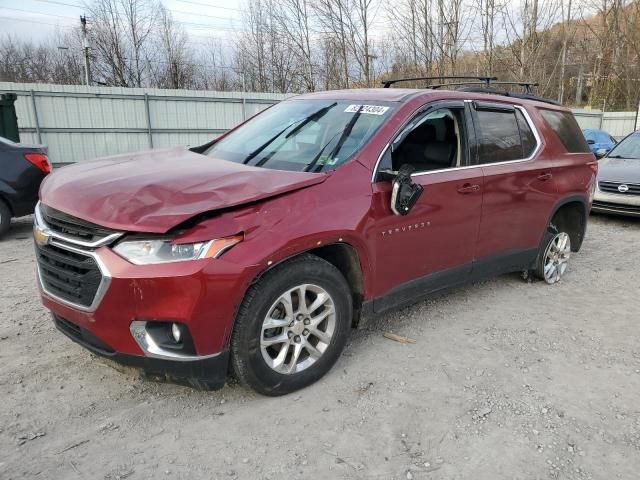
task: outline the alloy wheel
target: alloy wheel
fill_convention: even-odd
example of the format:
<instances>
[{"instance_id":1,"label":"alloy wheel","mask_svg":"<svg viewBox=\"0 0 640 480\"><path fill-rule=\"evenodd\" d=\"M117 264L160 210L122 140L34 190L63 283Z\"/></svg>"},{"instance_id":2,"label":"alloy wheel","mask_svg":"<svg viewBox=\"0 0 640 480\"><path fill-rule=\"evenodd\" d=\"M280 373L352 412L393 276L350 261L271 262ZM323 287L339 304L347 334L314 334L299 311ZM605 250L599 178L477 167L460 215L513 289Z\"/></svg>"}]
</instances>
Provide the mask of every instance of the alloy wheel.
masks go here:
<instances>
[{"instance_id":1,"label":"alloy wheel","mask_svg":"<svg viewBox=\"0 0 640 480\"><path fill-rule=\"evenodd\" d=\"M306 369L320 359L330 344L336 327L336 311L333 299L324 288L311 284L301 284L284 292L271 306L262 324L260 342L261 353L265 361L270 368L281 374L294 374Z\"/></svg>"},{"instance_id":2,"label":"alloy wheel","mask_svg":"<svg viewBox=\"0 0 640 480\"><path fill-rule=\"evenodd\" d=\"M567 263L570 257L571 249L571 244L569 235L564 232L559 232L550 242L546 250L544 260L544 279L549 284L553 284L559 281L563 275L567 267Z\"/></svg>"}]
</instances>

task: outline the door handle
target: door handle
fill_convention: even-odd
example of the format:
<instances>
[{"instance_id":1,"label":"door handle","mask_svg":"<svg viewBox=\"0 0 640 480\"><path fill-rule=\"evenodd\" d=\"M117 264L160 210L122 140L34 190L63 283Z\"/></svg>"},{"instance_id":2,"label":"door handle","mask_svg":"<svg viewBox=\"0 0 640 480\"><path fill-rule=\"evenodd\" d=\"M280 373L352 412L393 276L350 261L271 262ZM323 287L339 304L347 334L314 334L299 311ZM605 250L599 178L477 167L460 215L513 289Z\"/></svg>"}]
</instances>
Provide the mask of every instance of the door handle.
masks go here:
<instances>
[{"instance_id":1,"label":"door handle","mask_svg":"<svg viewBox=\"0 0 640 480\"><path fill-rule=\"evenodd\" d=\"M480 185L474 184L466 183L461 186L457 188L458 193L464 194L468 194L478 192L480 189Z\"/></svg>"},{"instance_id":2,"label":"door handle","mask_svg":"<svg viewBox=\"0 0 640 480\"><path fill-rule=\"evenodd\" d=\"M542 181L546 181L551 179L553 175L551 174L553 173L545 172L540 174L537 177L538 180Z\"/></svg>"}]
</instances>

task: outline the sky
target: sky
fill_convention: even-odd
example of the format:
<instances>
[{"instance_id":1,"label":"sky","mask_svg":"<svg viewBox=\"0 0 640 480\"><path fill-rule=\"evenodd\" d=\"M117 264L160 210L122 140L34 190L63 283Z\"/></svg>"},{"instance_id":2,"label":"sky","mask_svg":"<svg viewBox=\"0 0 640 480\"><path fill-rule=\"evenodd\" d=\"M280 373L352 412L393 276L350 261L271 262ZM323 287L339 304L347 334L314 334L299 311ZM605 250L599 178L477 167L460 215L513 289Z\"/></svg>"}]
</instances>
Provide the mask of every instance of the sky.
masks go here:
<instances>
[{"instance_id":1,"label":"sky","mask_svg":"<svg viewBox=\"0 0 640 480\"><path fill-rule=\"evenodd\" d=\"M37 42L49 38L56 30L65 31L80 24L79 16L86 12L82 0L0 0L0 35L8 34L19 39ZM205 42L212 36L228 40L236 30L242 27L240 7L243 0L163 0L164 5L172 12L175 21L181 23L194 43Z\"/></svg>"}]
</instances>

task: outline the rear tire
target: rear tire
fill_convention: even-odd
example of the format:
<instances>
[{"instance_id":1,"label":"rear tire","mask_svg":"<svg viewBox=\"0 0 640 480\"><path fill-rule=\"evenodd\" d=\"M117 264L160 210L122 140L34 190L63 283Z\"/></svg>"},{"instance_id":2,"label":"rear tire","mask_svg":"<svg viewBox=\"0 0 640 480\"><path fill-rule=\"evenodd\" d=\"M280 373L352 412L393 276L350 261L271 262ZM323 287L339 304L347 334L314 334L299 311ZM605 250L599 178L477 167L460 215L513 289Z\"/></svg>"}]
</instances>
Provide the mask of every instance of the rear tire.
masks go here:
<instances>
[{"instance_id":1,"label":"rear tire","mask_svg":"<svg viewBox=\"0 0 640 480\"><path fill-rule=\"evenodd\" d=\"M534 273L537 277L543 280L550 285L560 281L566 270L571 253L571 241L568 232L560 231L552 222L547 229L542 244Z\"/></svg>"},{"instance_id":2,"label":"rear tire","mask_svg":"<svg viewBox=\"0 0 640 480\"><path fill-rule=\"evenodd\" d=\"M316 256L304 254L277 266L260 278L248 291L238 313L231 340L231 363L236 377L242 382L261 394L272 396L287 394L312 384L328 372L339 357L344 347L352 319L352 300L349 286L339 270L330 263Z\"/></svg>"},{"instance_id":3,"label":"rear tire","mask_svg":"<svg viewBox=\"0 0 640 480\"><path fill-rule=\"evenodd\" d=\"M4 201L0 200L0 238L2 238L8 231L10 227L12 215L10 210Z\"/></svg>"}]
</instances>

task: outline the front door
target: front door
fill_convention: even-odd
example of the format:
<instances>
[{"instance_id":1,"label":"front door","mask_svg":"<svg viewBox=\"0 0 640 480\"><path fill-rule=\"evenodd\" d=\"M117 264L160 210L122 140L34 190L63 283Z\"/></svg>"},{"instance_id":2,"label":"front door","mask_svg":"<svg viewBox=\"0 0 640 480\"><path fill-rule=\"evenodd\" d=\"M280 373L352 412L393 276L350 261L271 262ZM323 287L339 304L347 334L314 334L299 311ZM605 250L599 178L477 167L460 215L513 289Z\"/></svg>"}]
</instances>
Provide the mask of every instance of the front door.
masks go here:
<instances>
[{"instance_id":1,"label":"front door","mask_svg":"<svg viewBox=\"0 0 640 480\"><path fill-rule=\"evenodd\" d=\"M374 309L378 311L398 305L417 297L464 281L471 270L481 217L483 178L481 167L469 165L472 156L469 148L472 132L463 102L447 102L437 104L411 121L391 145L380 162L380 169L389 168L396 171L403 165L409 163L414 167L413 182L425 187L422 195L408 214L404 216L393 214L390 205L392 183L388 180L378 180L373 185L374 234L376 241L375 276L376 280Z\"/></svg>"}]
</instances>

